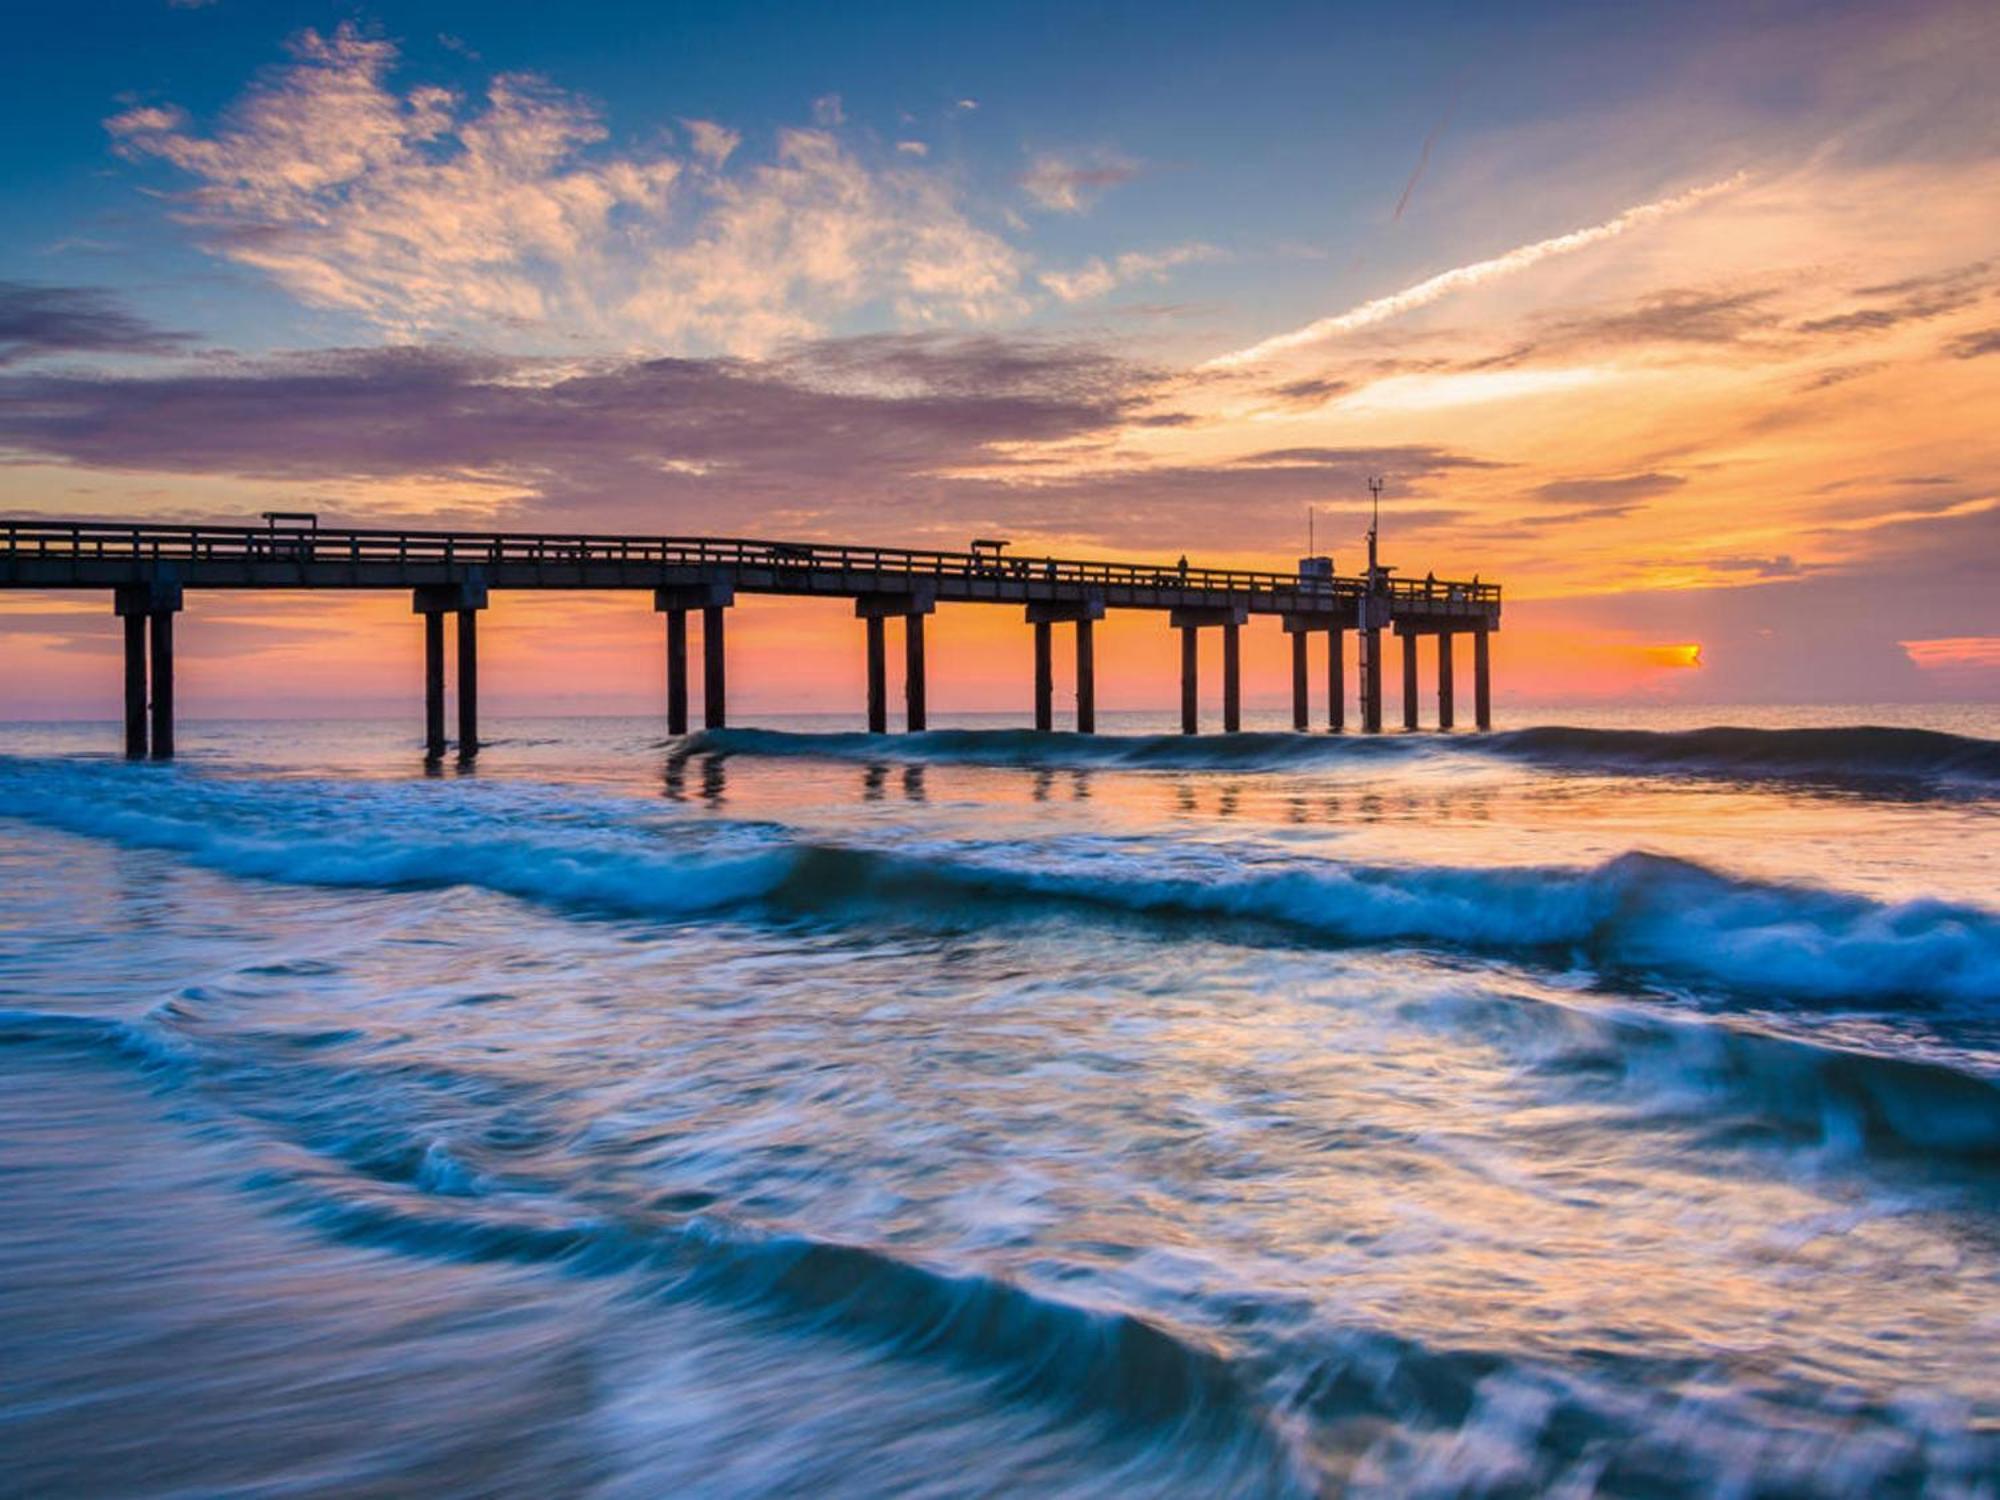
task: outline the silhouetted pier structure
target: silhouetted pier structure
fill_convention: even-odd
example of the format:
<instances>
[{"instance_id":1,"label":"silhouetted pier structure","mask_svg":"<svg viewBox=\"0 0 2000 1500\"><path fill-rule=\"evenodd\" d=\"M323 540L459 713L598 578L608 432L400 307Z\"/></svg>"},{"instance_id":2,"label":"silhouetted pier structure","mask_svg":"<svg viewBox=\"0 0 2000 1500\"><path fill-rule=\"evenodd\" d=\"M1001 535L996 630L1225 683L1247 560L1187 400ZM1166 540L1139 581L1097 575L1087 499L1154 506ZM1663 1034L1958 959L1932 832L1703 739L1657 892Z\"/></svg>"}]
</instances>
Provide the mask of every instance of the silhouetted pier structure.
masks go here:
<instances>
[{"instance_id":1,"label":"silhouetted pier structure","mask_svg":"<svg viewBox=\"0 0 2000 1500\"><path fill-rule=\"evenodd\" d=\"M1472 637L1476 725L1490 727L1489 634L1499 627L1500 588L1487 583L1392 578L1386 568L1341 578L1319 557L1290 573L1007 556L1004 543L983 540L964 553L725 538L664 538L319 528L310 516L275 512L264 527L36 520L0 522L0 588L110 590L124 626L127 755L173 755L174 620L188 590L408 590L424 628L427 758L445 756L446 616L456 616L457 745L463 760L478 753L477 620L492 590L647 590L666 623L666 715L670 734L688 732L688 616L701 615L705 727L726 724L725 618L741 594L850 598L864 627L869 730L887 732L886 636L889 619L902 621L906 728L927 726L925 620L940 602L1021 606L1033 634L1033 718L1037 730L1054 729L1053 628L1074 627L1077 731L1095 730L1094 624L1113 609L1160 611L1181 635L1181 729L1196 734L1201 632L1221 634L1224 731L1241 728L1241 630L1253 616L1276 617L1291 640L1293 727L1309 727L1311 637L1327 638L1327 727L1345 728L1344 636L1356 631L1360 728L1382 730L1382 635L1401 637L1404 728L1418 728L1418 642L1435 639L1439 729L1454 726L1453 647L1459 635Z\"/></svg>"}]
</instances>

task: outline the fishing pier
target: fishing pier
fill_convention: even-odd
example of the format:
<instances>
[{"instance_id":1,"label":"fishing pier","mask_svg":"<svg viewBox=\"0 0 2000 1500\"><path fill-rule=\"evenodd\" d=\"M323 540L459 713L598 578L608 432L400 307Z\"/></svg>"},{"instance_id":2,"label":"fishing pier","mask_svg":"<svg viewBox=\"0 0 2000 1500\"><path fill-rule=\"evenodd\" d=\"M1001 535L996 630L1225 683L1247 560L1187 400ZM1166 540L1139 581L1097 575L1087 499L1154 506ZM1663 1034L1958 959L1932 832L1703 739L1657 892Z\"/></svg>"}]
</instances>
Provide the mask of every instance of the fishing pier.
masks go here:
<instances>
[{"instance_id":1,"label":"fishing pier","mask_svg":"<svg viewBox=\"0 0 2000 1500\"><path fill-rule=\"evenodd\" d=\"M927 727L925 620L942 603L1019 607L1033 636L1033 725L1054 730L1054 628L1069 627L1075 640L1076 731L1095 732L1096 679L1093 626L1111 610L1152 610L1180 633L1182 730L1196 734L1201 635L1220 636L1225 733L1241 726L1240 631L1255 617L1274 617L1291 640L1293 728L1309 729L1311 640L1326 637L1326 727L1346 728L1345 632L1356 632L1358 728L1381 732L1383 633L1401 638L1403 728L1419 729L1419 641L1433 638L1438 729L1454 728L1454 646L1460 635L1472 638L1474 724L1490 727L1490 634L1500 626L1500 587L1494 584L1397 577L1377 566L1361 576L1337 577L1326 558L1306 558L1290 573L1008 555L1006 542L980 541L961 552L737 539L321 528L310 514L271 513L262 527L53 520L0 521L0 589L107 590L124 628L125 745L129 757L170 758L174 747L174 623L187 591L403 590L424 626L426 757L446 756L446 617L454 621L457 753L469 761L479 750L477 620L494 590L648 591L665 624L665 708L669 734L689 730L689 616L699 615L703 726L727 724L725 620L742 598L761 595L850 598L864 635L869 730L888 732L887 625L901 621L905 729Z\"/></svg>"}]
</instances>

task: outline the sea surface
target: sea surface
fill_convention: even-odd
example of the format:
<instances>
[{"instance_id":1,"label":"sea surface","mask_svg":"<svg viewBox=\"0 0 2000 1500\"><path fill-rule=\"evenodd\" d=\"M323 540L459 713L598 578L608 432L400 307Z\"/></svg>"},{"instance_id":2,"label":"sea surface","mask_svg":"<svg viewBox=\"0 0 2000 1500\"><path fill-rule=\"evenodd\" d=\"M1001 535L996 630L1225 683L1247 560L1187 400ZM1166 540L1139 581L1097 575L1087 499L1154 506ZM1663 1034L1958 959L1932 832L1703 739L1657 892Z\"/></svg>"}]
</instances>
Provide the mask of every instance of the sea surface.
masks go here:
<instances>
[{"instance_id":1,"label":"sea surface","mask_svg":"<svg viewBox=\"0 0 2000 1500\"><path fill-rule=\"evenodd\" d=\"M876 740L815 719L668 740L647 720L497 720L475 773L424 774L410 723L185 723L175 765L126 765L110 724L0 727L0 1496L1992 1496L2000 1492L2000 710L1566 712L1487 736L1165 735L1162 721L1109 714L1095 739L981 725Z\"/></svg>"}]
</instances>

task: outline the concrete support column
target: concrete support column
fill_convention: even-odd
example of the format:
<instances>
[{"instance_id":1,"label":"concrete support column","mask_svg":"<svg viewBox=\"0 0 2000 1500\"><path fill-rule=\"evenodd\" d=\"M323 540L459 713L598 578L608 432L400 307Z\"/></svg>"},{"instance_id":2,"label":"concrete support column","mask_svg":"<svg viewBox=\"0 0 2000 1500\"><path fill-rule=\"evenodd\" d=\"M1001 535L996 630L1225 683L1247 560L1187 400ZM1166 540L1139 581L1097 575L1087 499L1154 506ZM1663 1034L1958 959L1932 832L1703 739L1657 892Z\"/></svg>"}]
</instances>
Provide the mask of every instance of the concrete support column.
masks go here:
<instances>
[{"instance_id":1,"label":"concrete support column","mask_svg":"<svg viewBox=\"0 0 2000 1500\"><path fill-rule=\"evenodd\" d=\"M1380 734L1382 727L1382 706L1381 633L1379 628L1365 627L1357 632L1360 684L1360 704L1363 732Z\"/></svg>"},{"instance_id":2,"label":"concrete support column","mask_svg":"<svg viewBox=\"0 0 2000 1500\"><path fill-rule=\"evenodd\" d=\"M425 759L431 762L441 761L445 752L445 703L444 614L440 609L423 613L425 668Z\"/></svg>"},{"instance_id":3,"label":"concrete support column","mask_svg":"<svg viewBox=\"0 0 2000 1500\"><path fill-rule=\"evenodd\" d=\"M477 610L462 609L457 612L457 688L458 758L462 763L474 760L479 751L477 640Z\"/></svg>"},{"instance_id":4,"label":"concrete support column","mask_svg":"<svg viewBox=\"0 0 2000 1500\"><path fill-rule=\"evenodd\" d=\"M1223 684L1224 692L1223 723L1224 733L1238 733L1241 727L1240 627L1233 623L1223 626Z\"/></svg>"},{"instance_id":5,"label":"concrete support column","mask_svg":"<svg viewBox=\"0 0 2000 1500\"><path fill-rule=\"evenodd\" d=\"M878 615L865 618L867 679L867 722L869 734L882 734L887 732L885 628L884 619Z\"/></svg>"},{"instance_id":6,"label":"concrete support column","mask_svg":"<svg viewBox=\"0 0 2000 1500\"><path fill-rule=\"evenodd\" d=\"M1182 631L1182 730L1188 734L1198 733L1198 631L1207 627L1222 627L1224 649L1224 723L1227 733L1240 729L1241 696L1240 687L1240 629L1248 619L1246 607L1235 605L1204 606L1178 606L1169 612L1169 626Z\"/></svg>"},{"instance_id":7,"label":"concrete support column","mask_svg":"<svg viewBox=\"0 0 2000 1500\"><path fill-rule=\"evenodd\" d=\"M128 758L170 759L174 753L174 615L182 608L182 589L171 567L163 565L137 582L116 587L113 610L124 622L124 676L125 750Z\"/></svg>"},{"instance_id":8,"label":"concrete support column","mask_svg":"<svg viewBox=\"0 0 2000 1500\"><path fill-rule=\"evenodd\" d=\"M1453 655L1454 633L1449 631L1439 631L1436 637L1438 660L1438 727L1442 732L1454 729L1454 664Z\"/></svg>"},{"instance_id":9,"label":"concrete support column","mask_svg":"<svg viewBox=\"0 0 2000 1500\"><path fill-rule=\"evenodd\" d=\"M891 617L902 620L904 636L904 695L905 727L908 732L921 732L927 728L927 692L925 616L935 608L935 592L927 588L909 591L861 593L855 597L855 615L865 623L867 644L868 724L870 733L887 733L888 722L886 669L887 622Z\"/></svg>"},{"instance_id":10,"label":"concrete support column","mask_svg":"<svg viewBox=\"0 0 2000 1500\"><path fill-rule=\"evenodd\" d=\"M1477 728L1482 731L1491 729L1489 631L1481 626L1473 631L1474 639L1475 714Z\"/></svg>"},{"instance_id":11,"label":"concrete support column","mask_svg":"<svg viewBox=\"0 0 2000 1500\"><path fill-rule=\"evenodd\" d=\"M1038 621L1033 624L1034 640L1034 723L1036 731L1047 732L1053 729L1052 625L1045 621Z\"/></svg>"},{"instance_id":12,"label":"concrete support column","mask_svg":"<svg viewBox=\"0 0 2000 1500\"><path fill-rule=\"evenodd\" d=\"M1344 651L1345 632L1338 628L1328 631L1328 722L1330 731L1343 731L1345 726L1345 674Z\"/></svg>"},{"instance_id":13,"label":"concrete support column","mask_svg":"<svg viewBox=\"0 0 2000 1500\"><path fill-rule=\"evenodd\" d=\"M927 709L925 643L925 623L923 614L914 613L904 616L906 731L921 732L927 728Z\"/></svg>"},{"instance_id":14,"label":"concrete support column","mask_svg":"<svg viewBox=\"0 0 2000 1500\"><path fill-rule=\"evenodd\" d=\"M148 753L146 637L146 615L131 612L123 617L124 658L125 755L129 759L144 759Z\"/></svg>"},{"instance_id":15,"label":"concrete support column","mask_svg":"<svg viewBox=\"0 0 2000 1500\"><path fill-rule=\"evenodd\" d=\"M1406 731L1415 731L1419 726L1419 707L1418 638L1414 633L1402 636L1402 704L1403 726Z\"/></svg>"},{"instance_id":16,"label":"concrete support column","mask_svg":"<svg viewBox=\"0 0 2000 1500\"><path fill-rule=\"evenodd\" d=\"M1309 727L1308 659L1308 634L1302 630L1291 634L1293 729L1302 733Z\"/></svg>"},{"instance_id":17,"label":"concrete support column","mask_svg":"<svg viewBox=\"0 0 2000 1500\"><path fill-rule=\"evenodd\" d=\"M688 614L695 609L702 610L704 711L705 728L724 728L726 697L723 612L735 601L733 584L722 581L698 581L659 587L654 589L654 610L667 616L666 656L668 732L674 736L688 733Z\"/></svg>"},{"instance_id":18,"label":"concrete support column","mask_svg":"<svg viewBox=\"0 0 2000 1500\"><path fill-rule=\"evenodd\" d=\"M445 615L457 615L457 672L459 760L471 761L478 751L477 612L487 605L487 590L482 572L474 568L453 582L421 585L414 590L413 610L423 617L425 638L425 757L428 764L442 761L448 744L445 731Z\"/></svg>"},{"instance_id":19,"label":"concrete support column","mask_svg":"<svg viewBox=\"0 0 2000 1500\"><path fill-rule=\"evenodd\" d=\"M1081 733L1095 733L1095 691L1094 622L1104 616L1102 600L1088 599L1077 601L1030 600L1026 608L1026 619L1035 629L1036 673L1036 728L1045 732L1053 728L1053 626L1058 623L1075 625L1076 681L1076 730Z\"/></svg>"},{"instance_id":20,"label":"concrete support column","mask_svg":"<svg viewBox=\"0 0 2000 1500\"><path fill-rule=\"evenodd\" d=\"M1076 726L1078 733L1095 733L1094 623L1089 617L1077 619L1075 630L1077 708L1076 713Z\"/></svg>"},{"instance_id":21,"label":"concrete support column","mask_svg":"<svg viewBox=\"0 0 2000 1500\"><path fill-rule=\"evenodd\" d=\"M151 757L155 760L170 760L175 753L174 676L174 610L157 610L149 613L150 629L151 710Z\"/></svg>"},{"instance_id":22,"label":"concrete support column","mask_svg":"<svg viewBox=\"0 0 2000 1500\"><path fill-rule=\"evenodd\" d=\"M1182 626L1181 675L1181 705L1182 733L1189 735L1198 734L1198 629L1192 626Z\"/></svg>"},{"instance_id":23,"label":"concrete support column","mask_svg":"<svg viewBox=\"0 0 2000 1500\"><path fill-rule=\"evenodd\" d=\"M670 608L664 612L666 619L666 674L668 733L673 736L684 736L688 731L688 689L687 610L683 608Z\"/></svg>"},{"instance_id":24,"label":"concrete support column","mask_svg":"<svg viewBox=\"0 0 2000 1500\"><path fill-rule=\"evenodd\" d=\"M704 695L704 727L710 729L726 728L726 695L724 622L725 606L718 604L710 604L703 607Z\"/></svg>"}]
</instances>

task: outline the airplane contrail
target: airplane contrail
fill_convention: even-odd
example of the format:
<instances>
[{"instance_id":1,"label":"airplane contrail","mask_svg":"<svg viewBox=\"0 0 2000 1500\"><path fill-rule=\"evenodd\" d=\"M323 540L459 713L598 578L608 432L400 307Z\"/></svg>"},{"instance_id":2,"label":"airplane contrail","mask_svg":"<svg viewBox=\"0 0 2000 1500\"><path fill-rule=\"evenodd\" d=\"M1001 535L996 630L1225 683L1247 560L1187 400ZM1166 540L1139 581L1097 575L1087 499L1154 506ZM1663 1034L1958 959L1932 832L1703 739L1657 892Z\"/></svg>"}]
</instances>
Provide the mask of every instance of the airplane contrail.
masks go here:
<instances>
[{"instance_id":1,"label":"airplane contrail","mask_svg":"<svg viewBox=\"0 0 2000 1500\"><path fill-rule=\"evenodd\" d=\"M1431 152L1436 141L1449 125L1458 101L1458 92L1454 90L1443 116L1426 136L1422 144L1419 160L1407 181L1391 216L1391 224L1399 222L1418 182L1426 169Z\"/></svg>"},{"instance_id":2,"label":"airplane contrail","mask_svg":"<svg viewBox=\"0 0 2000 1500\"><path fill-rule=\"evenodd\" d=\"M1436 301L1453 292L1521 271L1545 259L1579 250L1676 213L1743 185L1749 174L1740 171L1729 178L1629 209L1606 222L1517 248L1493 258L1448 270L1404 289L1242 349L1210 359L1198 368L1215 369L1249 365L1278 353L1378 323Z\"/></svg>"}]
</instances>

